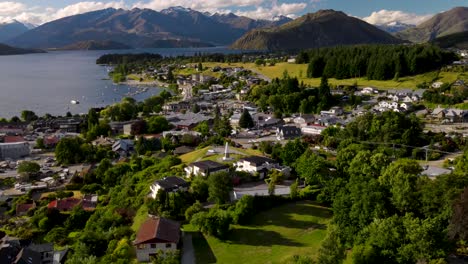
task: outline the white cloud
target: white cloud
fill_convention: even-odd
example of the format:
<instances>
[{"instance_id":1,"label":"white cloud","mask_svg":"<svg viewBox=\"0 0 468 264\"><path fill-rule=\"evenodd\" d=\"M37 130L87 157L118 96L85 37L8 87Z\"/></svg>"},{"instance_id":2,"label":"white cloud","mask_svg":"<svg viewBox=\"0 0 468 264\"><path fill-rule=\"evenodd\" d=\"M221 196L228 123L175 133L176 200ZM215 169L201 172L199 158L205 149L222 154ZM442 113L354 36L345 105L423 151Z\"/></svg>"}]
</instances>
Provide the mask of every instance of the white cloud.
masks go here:
<instances>
[{"instance_id":1,"label":"white cloud","mask_svg":"<svg viewBox=\"0 0 468 264\"><path fill-rule=\"evenodd\" d=\"M279 5L277 3L273 3L272 7L258 7L257 9L249 11L237 11L236 14L239 15L257 19L270 19L276 16L282 15L287 16L293 18L297 17L296 13L303 11L307 7L307 3L283 3Z\"/></svg>"},{"instance_id":2,"label":"white cloud","mask_svg":"<svg viewBox=\"0 0 468 264\"><path fill-rule=\"evenodd\" d=\"M258 6L262 4L265 0L152 0L148 2L138 2L132 6L134 7L143 8L148 8L159 11L168 7L181 6L192 9L201 11L216 10L234 6L244 7L251 6Z\"/></svg>"},{"instance_id":3,"label":"white cloud","mask_svg":"<svg viewBox=\"0 0 468 264\"><path fill-rule=\"evenodd\" d=\"M370 16L363 18L363 20L371 24L379 25L393 23L391 22L396 22L413 25L417 25L427 20L433 16L431 15L419 15L412 13L407 13L402 11L390 10L386 10L384 9L376 12L372 12Z\"/></svg>"},{"instance_id":4,"label":"white cloud","mask_svg":"<svg viewBox=\"0 0 468 264\"><path fill-rule=\"evenodd\" d=\"M0 2L0 23L15 19L19 21L39 25L50 21L69 16L107 8L121 8L125 9L134 8L147 8L159 11L166 8L176 6L181 6L204 12L217 13L224 13L233 12L237 14L259 19L270 19L275 16L282 15L288 16L294 18L298 12L302 11L309 5L305 2L291 3L286 3L278 4L276 0L178 0L142 0L131 6L126 4L124 0L116 0L109 2L102 1L86 1L80 2L60 8L29 6L19 2L11 1ZM321 0L310 0L314 3Z\"/></svg>"}]
</instances>

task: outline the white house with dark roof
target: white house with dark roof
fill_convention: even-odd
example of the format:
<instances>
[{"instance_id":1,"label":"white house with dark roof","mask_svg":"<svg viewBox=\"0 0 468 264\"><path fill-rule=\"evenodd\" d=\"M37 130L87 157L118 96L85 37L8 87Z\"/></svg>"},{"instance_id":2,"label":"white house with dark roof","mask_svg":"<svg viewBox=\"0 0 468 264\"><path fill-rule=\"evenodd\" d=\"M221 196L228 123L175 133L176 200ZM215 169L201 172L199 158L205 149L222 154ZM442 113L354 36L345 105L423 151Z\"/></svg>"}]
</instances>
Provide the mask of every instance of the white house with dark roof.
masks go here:
<instances>
[{"instance_id":1,"label":"white house with dark roof","mask_svg":"<svg viewBox=\"0 0 468 264\"><path fill-rule=\"evenodd\" d=\"M202 176L207 177L211 174L216 172L229 171L229 167L228 165L209 160L205 160L207 161L203 161L195 162L190 164L184 169L186 173L187 177L196 176Z\"/></svg>"},{"instance_id":2,"label":"white house with dark roof","mask_svg":"<svg viewBox=\"0 0 468 264\"><path fill-rule=\"evenodd\" d=\"M183 179L178 177L172 176L170 177L166 177L160 180L156 180L150 187L151 192L150 196L154 199L156 199L157 195L157 193L161 190L165 192L187 191L190 184L188 183Z\"/></svg>"},{"instance_id":3,"label":"white house with dark roof","mask_svg":"<svg viewBox=\"0 0 468 264\"><path fill-rule=\"evenodd\" d=\"M278 140L292 139L296 138L301 137L302 133L300 128L293 126L280 126L282 127L278 127L276 132L276 136Z\"/></svg>"}]
</instances>

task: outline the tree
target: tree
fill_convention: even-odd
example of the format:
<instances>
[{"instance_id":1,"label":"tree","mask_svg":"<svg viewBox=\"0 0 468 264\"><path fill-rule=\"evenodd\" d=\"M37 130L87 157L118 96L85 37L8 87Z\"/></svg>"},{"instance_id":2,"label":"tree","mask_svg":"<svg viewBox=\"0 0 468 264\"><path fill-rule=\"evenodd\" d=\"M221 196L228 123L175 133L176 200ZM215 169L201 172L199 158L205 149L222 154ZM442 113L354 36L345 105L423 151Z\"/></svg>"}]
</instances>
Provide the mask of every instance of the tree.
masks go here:
<instances>
[{"instance_id":1,"label":"tree","mask_svg":"<svg viewBox=\"0 0 468 264\"><path fill-rule=\"evenodd\" d=\"M203 70L203 66L201 62L199 62L197 66L197 70L200 72L204 71Z\"/></svg>"},{"instance_id":2,"label":"tree","mask_svg":"<svg viewBox=\"0 0 468 264\"><path fill-rule=\"evenodd\" d=\"M58 162L62 164L72 164L77 163L83 160L84 156L81 147L82 141L80 138L76 137L77 138L62 138L57 145L56 149L55 150L55 156Z\"/></svg>"},{"instance_id":3,"label":"tree","mask_svg":"<svg viewBox=\"0 0 468 264\"><path fill-rule=\"evenodd\" d=\"M293 164L305 151L307 147L307 144L303 143L300 139L296 139L293 141L288 141L285 145L281 150L280 155L280 157L284 164L289 166Z\"/></svg>"},{"instance_id":4,"label":"tree","mask_svg":"<svg viewBox=\"0 0 468 264\"><path fill-rule=\"evenodd\" d=\"M207 121L203 121L196 126L194 130L200 133L202 137L204 137L208 136L210 132L210 128Z\"/></svg>"},{"instance_id":5,"label":"tree","mask_svg":"<svg viewBox=\"0 0 468 264\"><path fill-rule=\"evenodd\" d=\"M239 122L239 126L242 128L251 128L254 126L254 122L248 110L246 109L244 109L243 112L240 117Z\"/></svg>"},{"instance_id":6,"label":"tree","mask_svg":"<svg viewBox=\"0 0 468 264\"><path fill-rule=\"evenodd\" d=\"M232 180L230 173L226 172L219 172L213 174L208 177L208 188L209 196L208 200L214 202L218 204L222 204L228 202L230 199L230 193L233 189Z\"/></svg>"},{"instance_id":7,"label":"tree","mask_svg":"<svg viewBox=\"0 0 468 264\"><path fill-rule=\"evenodd\" d=\"M233 222L237 224L247 224L251 219L255 212L254 203L254 197L253 197L249 195L243 195L240 200L236 202L235 208L232 214L233 218Z\"/></svg>"},{"instance_id":8,"label":"tree","mask_svg":"<svg viewBox=\"0 0 468 264\"><path fill-rule=\"evenodd\" d=\"M209 184L208 182L204 177L200 176L192 176L194 177L191 183L191 191L195 199L204 202L208 199L209 195Z\"/></svg>"},{"instance_id":9,"label":"tree","mask_svg":"<svg viewBox=\"0 0 468 264\"><path fill-rule=\"evenodd\" d=\"M22 120L26 122L30 122L38 119L38 116L32 111L28 110L24 110L21 112L21 116Z\"/></svg>"},{"instance_id":10,"label":"tree","mask_svg":"<svg viewBox=\"0 0 468 264\"><path fill-rule=\"evenodd\" d=\"M39 173L41 167L40 166L38 163L30 161L24 161L19 164L17 171L19 174L28 179L30 177Z\"/></svg>"},{"instance_id":11,"label":"tree","mask_svg":"<svg viewBox=\"0 0 468 264\"><path fill-rule=\"evenodd\" d=\"M339 236L339 232L337 227L333 225L330 225L327 231L327 235L325 239L322 243L319 249L318 263L323 264L338 264L343 262L346 257L345 248L341 243Z\"/></svg>"},{"instance_id":12,"label":"tree","mask_svg":"<svg viewBox=\"0 0 468 264\"><path fill-rule=\"evenodd\" d=\"M94 126L98 124L99 124L99 116L97 112L93 109L89 109L87 117L88 124L87 125L89 130Z\"/></svg>"},{"instance_id":13,"label":"tree","mask_svg":"<svg viewBox=\"0 0 468 264\"><path fill-rule=\"evenodd\" d=\"M164 131L167 131L170 127L170 125L166 118L162 116L153 116L149 118L147 123L148 127L148 133L156 133L154 134L160 133Z\"/></svg>"},{"instance_id":14,"label":"tree","mask_svg":"<svg viewBox=\"0 0 468 264\"><path fill-rule=\"evenodd\" d=\"M193 215L192 219L190 223L197 227L202 233L213 236L219 238L225 238L230 229L230 225L232 221L230 214L226 211L217 208L213 208L207 212L201 212Z\"/></svg>"},{"instance_id":15,"label":"tree","mask_svg":"<svg viewBox=\"0 0 468 264\"><path fill-rule=\"evenodd\" d=\"M198 104L194 104L191 109L192 112L195 113L199 113L200 111L200 106Z\"/></svg>"},{"instance_id":16,"label":"tree","mask_svg":"<svg viewBox=\"0 0 468 264\"><path fill-rule=\"evenodd\" d=\"M308 185L319 184L323 185L331 179L330 175L331 173L329 169L330 166L327 161L323 158L314 153L310 150L306 150L295 163L295 169L299 177L305 180Z\"/></svg>"},{"instance_id":17,"label":"tree","mask_svg":"<svg viewBox=\"0 0 468 264\"><path fill-rule=\"evenodd\" d=\"M37 138L36 141L36 148L40 149L44 149L46 148L44 143L44 139L42 138Z\"/></svg>"},{"instance_id":18,"label":"tree","mask_svg":"<svg viewBox=\"0 0 468 264\"><path fill-rule=\"evenodd\" d=\"M197 200L194 204L187 208L185 212L185 219L190 222L193 216L194 215L198 213L203 211L203 205Z\"/></svg>"}]
</instances>

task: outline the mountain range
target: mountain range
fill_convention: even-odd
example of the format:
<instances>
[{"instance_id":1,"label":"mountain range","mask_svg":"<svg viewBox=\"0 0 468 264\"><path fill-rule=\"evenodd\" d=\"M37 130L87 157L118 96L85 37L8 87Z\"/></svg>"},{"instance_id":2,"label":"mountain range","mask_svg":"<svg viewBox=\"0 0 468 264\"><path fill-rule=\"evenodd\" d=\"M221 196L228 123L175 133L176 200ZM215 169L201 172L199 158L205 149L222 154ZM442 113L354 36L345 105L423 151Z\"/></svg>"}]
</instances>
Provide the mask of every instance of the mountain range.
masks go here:
<instances>
[{"instance_id":1,"label":"mountain range","mask_svg":"<svg viewBox=\"0 0 468 264\"><path fill-rule=\"evenodd\" d=\"M275 28L263 29L256 29L251 31L235 42L231 47L235 49L256 50L293 50L331 46L341 45L364 44L395 44L404 42L384 31L357 18L351 17L340 11L328 10L320 10L319 12L307 14L295 20Z\"/></svg>"},{"instance_id":2,"label":"mountain range","mask_svg":"<svg viewBox=\"0 0 468 264\"><path fill-rule=\"evenodd\" d=\"M468 7L457 7L450 10L436 15L430 19L413 28L402 31L395 34L396 37L418 43L430 41L440 37L460 32L468 31Z\"/></svg>"},{"instance_id":3,"label":"mountain range","mask_svg":"<svg viewBox=\"0 0 468 264\"><path fill-rule=\"evenodd\" d=\"M392 33L401 32L401 31L416 27L416 25L412 25L394 21L395 22L391 22L383 24L375 25L379 28L387 32Z\"/></svg>"},{"instance_id":4,"label":"mountain range","mask_svg":"<svg viewBox=\"0 0 468 264\"><path fill-rule=\"evenodd\" d=\"M158 47L158 45L168 46L172 45L201 46L226 45L230 44L249 30L260 27L269 27L276 26L289 21L286 17L275 21L257 20L231 14L218 14L212 15L181 7L173 7L159 12L149 9L137 9L127 10L110 8L63 18L42 25L11 39L7 43L15 46L29 48L60 48L84 41L115 41L136 48Z\"/></svg>"},{"instance_id":5,"label":"mountain range","mask_svg":"<svg viewBox=\"0 0 468 264\"><path fill-rule=\"evenodd\" d=\"M8 22L4 23L0 23L0 43L4 42L8 40L16 37L28 31L34 27L33 25L22 23L16 20L15 20Z\"/></svg>"}]
</instances>

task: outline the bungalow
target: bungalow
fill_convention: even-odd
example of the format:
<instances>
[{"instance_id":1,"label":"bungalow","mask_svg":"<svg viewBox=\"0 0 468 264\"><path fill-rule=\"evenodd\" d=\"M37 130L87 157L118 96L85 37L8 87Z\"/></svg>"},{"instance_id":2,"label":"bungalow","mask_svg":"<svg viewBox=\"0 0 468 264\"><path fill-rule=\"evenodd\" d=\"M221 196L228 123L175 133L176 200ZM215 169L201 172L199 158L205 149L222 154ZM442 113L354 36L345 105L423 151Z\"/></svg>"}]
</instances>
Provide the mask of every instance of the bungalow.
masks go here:
<instances>
[{"instance_id":1,"label":"bungalow","mask_svg":"<svg viewBox=\"0 0 468 264\"><path fill-rule=\"evenodd\" d=\"M309 125L311 126L306 126L301 128L301 130L302 134L311 135L321 135L321 134L327 127L319 125Z\"/></svg>"},{"instance_id":2,"label":"bungalow","mask_svg":"<svg viewBox=\"0 0 468 264\"><path fill-rule=\"evenodd\" d=\"M140 227L137 233L135 241L133 243L135 247L137 258L139 262L149 262L151 258L160 254L164 255L167 252L173 252L177 250L177 245L179 244L181 235L180 226L178 222L164 218L154 216L150 216Z\"/></svg>"},{"instance_id":3,"label":"bungalow","mask_svg":"<svg viewBox=\"0 0 468 264\"><path fill-rule=\"evenodd\" d=\"M143 134L144 131L146 126L146 122L142 120L138 120L134 122L129 124L125 124L123 127L123 134L126 135L138 135Z\"/></svg>"},{"instance_id":4,"label":"bungalow","mask_svg":"<svg viewBox=\"0 0 468 264\"><path fill-rule=\"evenodd\" d=\"M375 88L371 87L366 87L362 89L361 93L364 94L373 94L377 92L377 90Z\"/></svg>"},{"instance_id":5,"label":"bungalow","mask_svg":"<svg viewBox=\"0 0 468 264\"><path fill-rule=\"evenodd\" d=\"M249 157L243 158L238 161L235 165L236 167L236 171L240 171L247 172L252 174L259 173L262 180L265 177L269 170L273 168L279 167L279 163L276 161L272 159L266 157L256 156L251 156Z\"/></svg>"},{"instance_id":6,"label":"bungalow","mask_svg":"<svg viewBox=\"0 0 468 264\"><path fill-rule=\"evenodd\" d=\"M313 123L315 120L315 116L312 114L305 114L298 117L294 118L293 123L301 127L303 127Z\"/></svg>"},{"instance_id":7,"label":"bungalow","mask_svg":"<svg viewBox=\"0 0 468 264\"><path fill-rule=\"evenodd\" d=\"M193 175L197 175L207 177L211 174L218 172L227 171L229 171L229 167L228 165L209 160L205 160L207 161L201 161L192 163L188 165L185 169L187 177L191 177Z\"/></svg>"},{"instance_id":8,"label":"bungalow","mask_svg":"<svg viewBox=\"0 0 468 264\"><path fill-rule=\"evenodd\" d=\"M32 203L22 204L17 204L16 207L16 216L22 216L26 215L28 211L33 209L36 208L36 203L33 201Z\"/></svg>"},{"instance_id":9,"label":"bungalow","mask_svg":"<svg viewBox=\"0 0 468 264\"><path fill-rule=\"evenodd\" d=\"M127 140L124 139L116 141L112 146L112 149L113 151L118 153L121 157L126 157L130 155L134 150L134 142L131 140Z\"/></svg>"},{"instance_id":10,"label":"bungalow","mask_svg":"<svg viewBox=\"0 0 468 264\"><path fill-rule=\"evenodd\" d=\"M405 102L400 104L400 108L402 108L406 111L408 111L412 109L413 108L413 104L409 102Z\"/></svg>"},{"instance_id":11,"label":"bungalow","mask_svg":"<svg viewBox=\"0 0 468 264\"><path fill-rule=\"evenodd\" d=\"M68 198L60 199L52 201L48 204L48 209L54 209L54 208L62 212L72 211L75 206L77 206L81 205L82 200L77 198L70 197Z\"/></svg>"},{"instance_id":12,"label":"bungalow","mask_svg":"<svg viewBox=\"0 0 468 264\"><path fill-rule=\"evenodd\" d=\"M278 140L284 140L297 138L301 136L301 129L294 126L280 126L282 127L278 127L276 132L276 136Z\"/></svg>"},{"instance_id":13,"label":"bungalow","mask_svg":"<svg viewBox=\"0 0 468 264\"><path fill-rule=\"evenodd\" d=\"M53 148L57 145L60 140L60 138L58 136L54 135L50 136L48 136L44 137L43 142L44 146L47 148Z\"/></svg>"},{"instance_id":14,"label":"bungalow","mask_svg":"<svg viewBox=\"0 0 468 264\"><path fill-rule=\"evenodd\" d=\"M94 194L87 194L83 197L81 205L84 210L88 211L92 211L96 209L98 202L98 195Z\"/></svg>"},{"instance_id":15,"label":"bungalow","mask_svg":"<svg viewBox=\"0 0 468 264\"><path fill-rule=\"evenodd\" d=\"M100 136L100 137L92 141L92 145L95 146L100 146L107 147L105 146L111 147L115 142L115 140L111 138L102 136Z\"/></svg>"},{"instance_id":16,"label":"bungalow","mask_svg":"<svg viewBox=\"0 0 468 264\"><path fill-rule=\"evenodd\" d=\"M340 107L335 106L333 107L328 111L321 111L320 114L323 115L329 115L338 116L343 114L343 109Z\"/></svg>"},{"instance_id":17,"label":"bungalow","mask_svg":"<svg viewBox=\"0 0 468 264\"><path fill-rule=\"evenodd\" d=\"M190 184L188 183L183 179L178 177L172 176L170 177L166 177L160 180L155 181L150 187L151 192L150 196L154 199L156 199L157 195L157 193L161 190L165 192L170 192L187 191L188 188Z\"/></svg>"},{"instance_id":18,"label":"bungalow","mask_svg":"<svg viewBox=\"0 0 468 264\"><path fill-rule=\"evenodd\" d=\"M32 263L45 264L52 264L54 257L54 248L52 242L47 244L32 244L25 248L21 249L17 256L15 261L12 263L19 264L28 264Z\"/></svg>"}]
</instances>

